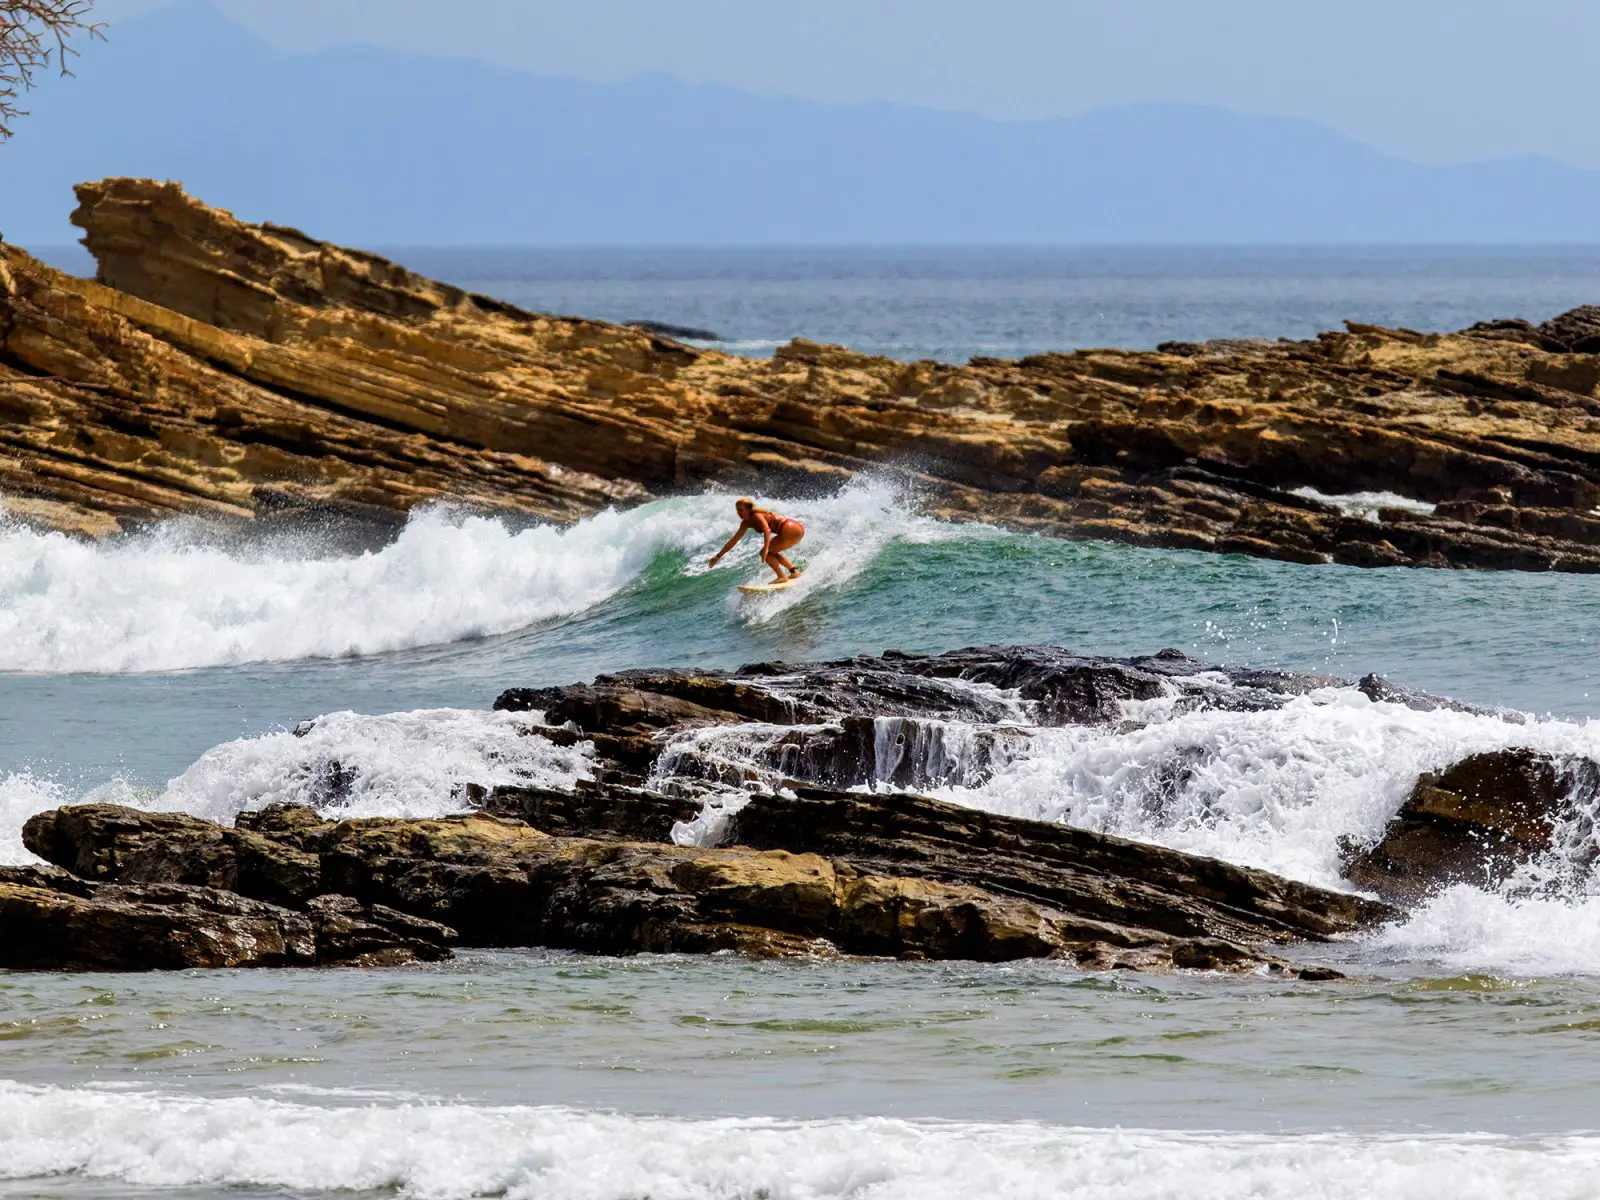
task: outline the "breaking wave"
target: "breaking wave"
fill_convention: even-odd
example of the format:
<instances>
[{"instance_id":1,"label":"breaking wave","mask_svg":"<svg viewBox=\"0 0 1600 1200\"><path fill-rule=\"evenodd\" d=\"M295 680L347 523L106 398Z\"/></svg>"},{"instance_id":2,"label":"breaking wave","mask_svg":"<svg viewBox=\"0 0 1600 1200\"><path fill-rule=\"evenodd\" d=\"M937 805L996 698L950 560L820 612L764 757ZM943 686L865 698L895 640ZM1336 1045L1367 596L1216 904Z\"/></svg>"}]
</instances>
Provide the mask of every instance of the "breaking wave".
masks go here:
<instances>
[{"instance_id":1,"label":"breaking wave","mask_svg":"<svg viewBox=\"0 0 1600 1200\"><path fill-rule=\"evenodd\" d=\"M188 523L175 522L145 534L93 544L0 521L0 671L125 673L376 654L503 634L591 609L618 593L666 555L677 558L691 576L705 573L704 558L732 530L731 495L707 495L656 502L623 512L606 511L567 527L538 526L515 530L498 520L433 509L415 514L391 544L361 555L327 556L313 539L223 544ZM896 537L936 537L945 526L904 516L904 500L885 484L863 483L803 506L806 520L823 546L805 582L780 602L738 610L751 620L763 621L831 584L848 581ZM747 544L722 569L758 580L764 572Z\"/></svg>"},{"instance_id":2,"label":"breaking wave","mask_svg":"<svg viewBox=\"0 0 1600 1200\"><path fill-rule=\"evenodd\" d=\"M550 1107L492 1107L404 1102L315 1105L260 1098L196 1098L156 1092L38 1087L0 1082L0 1181L77 1178L159 1189L213 1187L397 1193L415 1200L456 1200L485 1196L547 1200L828 1200L936 1200L977 1196L1136 1200L1202 1196L1321 1197L1325 1200L1454 1200L1476 1196L1557 1198L1588 1195L1600 1163L1600 1138L1577 1135L1543 1137L1300 1135L1173 1132L863 1118L804 1121L638 1117Z\"/></svg>"},{"instance_id":3,"label":"breaking wave","mask_svg":"<svg viewBox=\"0 0 1600 1200\"><path fill-rule=\"evenodd\" d=\"M879 720L877 743L862 761L872 776L855 782L861 789L911 788L972 808L1085 828L1263 869L1329 888L1349 889L1343 877L1344 846L1375 843L1424 772L1438 772L1472 754L1513 747L1600 759L1600 722L1510 719L1444 709L1425 711L1370 699L1355 688L1325 688L1266 711L1189 710L1177 696L1125 704L1123 721L1100 727L1016 728L979 742L980 729L957 722ZM1365 948L1381 958L1431 961L1455 970L1593 974L1600 970L1600 847L1594 842L1599 810L1565 828L1568 840L1493 891L1451 888L1418 908L1408 920L1366 939ZM714 845L753 787L771 787L798 776L793 730L753 725L689 731L669 746L657 766L658 785L684 772L725 785L695 819L674 828L676 841Z\"/></svg>"}]
</instances>

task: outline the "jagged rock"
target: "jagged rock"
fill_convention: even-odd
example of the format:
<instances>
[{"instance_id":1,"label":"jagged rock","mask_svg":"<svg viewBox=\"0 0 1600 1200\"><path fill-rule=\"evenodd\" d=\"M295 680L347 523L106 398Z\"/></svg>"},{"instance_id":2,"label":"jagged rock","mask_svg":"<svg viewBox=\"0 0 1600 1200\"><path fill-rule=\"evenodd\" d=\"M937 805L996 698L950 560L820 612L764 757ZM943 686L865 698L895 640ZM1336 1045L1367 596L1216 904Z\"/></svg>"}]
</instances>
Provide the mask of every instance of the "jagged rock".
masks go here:
<instances>
[{"instance_id":1,"label":"jagged rock","mask_svg":"<svg viewBox=\"0 0 1600 1200\"><path fill-rule=\"evenodd\" d=\"M347 517L386 532L413 506L446 497L480 509L559 522L713 480L744 489L830 488L862 472L905 477L933 515L1053 534L1313 562L1581 571L1600 570L1599 362L1581 353L1589 320L1579 309L1533 331L1495 327L1444 336L1355 324L1311 341L1223 342L1146 352L1100 350L967 364L903 363L797 339L764 361L694 349L643 329L535 314L423 278L377 256L340 248L277 225L248 225L156 181L119 179L80 186L77 220L99 265L98 281L77 280L0 246L0 487L12 516L97 537L177 512L243 525ZM1390 509L1372 523L1292 493L1305 485L1330 493L1384 490L1442 505L1433 516Z\"/></svg>"},{"instance_id":2,"label":"jagged rock","mask_svg":"<svg viewBox=\"0 0 1600 1200\"><path fill-rule=\"evenodd\" d=\"M1413 902L1444 886L1460 883L1481 887L1497 885L1539 853L1551 849L1554 832L1565 823L1589 824L1592 806L1600 791L1600 763L1574 756L1552 756L1523 748L1471 755L1438 775L1424 774L1377 844L1366 849L1351 848L1345 872L1352 883L1401 903ZM1587 844L1588 827L1574 830L1574 843Z\"/></svg>"},{"instance_id":3,"label":"jagged rock","mask_svg":"<svg viewBox=\"0 0 1600 1200\"><path fill-rule=\"evenodd\" d=\"M93 804L52 810L32 816L24 825L23 840L28 850L84 879L134 884L182 884L220 889L285 907L300 908L321 891L319 860L246 829L230 829L182 813L151 813L110 805Z\"/></svg>"},{"instance_id":4,"label":"jagged rock","mask_svg":"<svg viewBox=\"0 0 1600 1200\"><path fill-rule=\"evenodd\" d=\"M533 787L468 788L468 800L474 809L488 815L515 819L545 832L562 836L615 837L627 840L666 841L675 823L691 821L702 805L698 798L665 795L635 787L591 780L579 780L570 791Z\"/></svg>"},{"instance_id":5,"label":"jagged rock","mask_svg":"<svg viewBox=\"0 0 1600 1200\"><path fill-rule=\"evenodd\" d=\"M308 916L216 889L176 885L96 886L84 893L0 881L0 968L64 970L154 970L199 968L310 966L318 962L315 927Z\"/></svg>"},{"instance_id":6,"label":"jagged rock","mask_svg":"<svg viewBox=\"0 0 1600 1200\"><path fill-rule=\"evenodd\" d=\"M329 893L312 901L310 916L322 923L317 953L371 959L363 925L404 934L450 927L470 946L558 946L605 953L739 951L765 955L843 953L993 961L1058 955L1090 967L1304 971L1254 947L1253 941L1281 939L1298 911L1291 904L1275 915L1239 913L1225 922L1226 901L1212 900L1217 915L1194 936L1115 921L963 881L935 878L936 871L879 873L843 857L742 848L709 849L652 842L553 836L522 822L478 814L433 820L371 818L333 822L306 810L279 807L248 818L252 832L318 858ZM46 845L73 861L118 864L115 847L129 842L128 828L152 817L135 809L77 819L69 815L52 823L63 834ZM198 824L151 820L139 842L151 857L188 862L212 836ZM1247 940L1213 936L1208 929L1225 927L1254 936ZM1359 912L1359 902L1340 897L1345 912ZM1312 968L1308 977L1329 978L1329 971Z\"/></svg>"},{"instance_id":7,"label":"jagged rock","mask_svg":"<svg viewBox=\"0 0 1600 1200\"><path fill-rule=\"evenodd\" d=\"M1155 929L1178 936L1252 940L1320 939L1395 917L1387 906L1211 859L1066 826L988 813L914 795L853 793L801 787L796 796L758 795L732 817L725 841L757 848L777 847L844 858L863 869L978 885L1116 925Z\"/></svg>"},{"instance_id":8,"label":"jagged rock","mask_svg":"<svg viewBox=\"0 0 1600 1200\"><path fill-rule=\"evenodd\" d=\"M669 338L713 342L725 340L718 333L699 327L686 326L653 320L633 320L625 323L628 327L640 329Z\"/></svg>"},{"instance_id":9,"label":"jagged rock","mask_svg":"<svg viewBox=\"0 0 1600 1200\"><path fill-rule=\"evenodd\" d=\"M885 784L910 790L983 782L993 760L1023 746L1031 735L1023 725L1099 725L1127 721L1125 702L1168 698L1177 710L1259 711L1280 707L1298 694L1351 682L1323 675L1215 666L1171 650L1128 659L1081 655L1052 646L988 646L926 656L899 653L812 664L758 663L730 672L710 670L637 670L598 676L592 684L505 691L494 704L498 709L539 710L567 736L569 723L592 742L597 758L631 774L730 785L787 779L836 787ZM1370 676L1368 695L1422 707L1455 706L1449 701L1384 684L1384 693ZM717 728L746 723L769 727L738 732L739 754L730 758L718 754Z\"/></svg>"},{"instance_id":10,"label":"jagged rock","mask_svg":"<svg viewBox=\"0 0 1600 1200\"><path fill-rule=\"evenodd\" d=\"M318 965L396 966L411 961L438 961L449 958L457 933L447 926L393 910L380 904L364 905L350 896L324 895L313 898L307 905L315 926Z\"/></svg>"},{"instance_id":11,"label":"jagged rock","mask_svg":"<svg viewBox=\"0 0 1600 1200\"><path fill-rule=\"evenodd\" d=\"M1391 681L1377 674L1369 674L1358 680L1357 689L1374 701L1402 704L1417 711L1434 711L1443 710L1495 717L1513 724L1525 724L1528 714L1501 708L1486 708L1432 695Z\"/></svg>"},{"instance_id":12,"label":"jagged rock","mask_svg":"<svg viewBox=\"0 0 1600 1200\"><path fill-rule=\"evenodd\" d=\"M1600 354L1600 305L1584 305L1561 314L1538 326L1536 332L1541 343L1549 348L1570 353Z\"/></svg>"}]
</instances>

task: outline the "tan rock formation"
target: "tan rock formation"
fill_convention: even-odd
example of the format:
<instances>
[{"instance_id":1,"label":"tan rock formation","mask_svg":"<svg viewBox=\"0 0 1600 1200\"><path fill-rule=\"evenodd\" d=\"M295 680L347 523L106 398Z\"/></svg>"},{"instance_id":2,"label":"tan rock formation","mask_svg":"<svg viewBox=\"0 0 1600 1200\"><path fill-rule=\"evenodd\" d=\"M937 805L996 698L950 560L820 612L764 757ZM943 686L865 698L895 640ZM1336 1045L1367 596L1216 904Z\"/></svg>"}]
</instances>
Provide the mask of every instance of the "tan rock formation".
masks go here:
<instances>
[{"instance_id":1,"label":"tan rock formation","mask_svg":"<svg viewBox=\"0 0 1600 1200\"><path fill-rule=\"evenodd\" d=\"M789 491L885 471L912 481L934 514L1077 536L1320 562L1600 570L1600 359L1585 340L1507 322L1446 336L1357 326L1307 342L1221 343L1144 352L1088 351L1007 362L903 363L797 340L763 361L692 349L639 329L529 313L422 278L387 261L271 225L249 226L187 197L176 185L124 179L80 186L77 221L100 265L99 284L71 278L0 246L0 490L13 513L92 535L181 511L243 521L309 510L394 516L431 499L557 521L713 480ZM1332 494L1381 489L1440 505L1433 515L1391 509L1375 522L1288 492L1304 485Z\"/></svg>"},{"instance_id":2,"label":"tan rock formation","mask_svg":"<svg viewBox=\"0 0 1600 1200\"><path fill-rule=\"evenodd\" d=\"M1106 919L957 881L865 870L849 859L775 849L705 849L658 842L550 835L518 820L477 815L421 820L382 818L331 821L303 808L272 808L240 818L246 829L226 830L200 819L84 804L31 817L23 834L29 848L91 878L44 878L8 891L0 878L0 911L14 919L13 942L0 930L0 965L25 967L66 963L123 967L150 956L149 965L307 965L333 953L348 961L365 940L329 921L350 905L371 940L387 936L403 953L428 944L416 934L435 931L473 946L549 946L605 953L738 951L761 956L852 954L989 961L1055 956L1092 968L1253 970L1265 967L1309 978L1335 977L1328 969L1295 967L1253 945L1257 938L1284 940L1280 921L1234 920L1230 939ZM124 930L171 929L184 916L199 928L184 935L193 943L236 911L260 922L293 927L300 940L292 953L271 943L271 958L230 951L206 962L185 946L157 953L144 940L122 951L106 944ZM224 886L252 889L313 878L301 866L308 857L321 863L314 877L330 892L308 901L309 917L229 891L186 882L229 859L227 847L244 844L260 851L254 869L230 874ZM123 895L145 899L172 896L189 906L178 916L120 902ZM59 928L55 958L40 948L46 932ZM1354 919L1348 899L1335 897L1346 923ZM83 902L70 889L99 889Z\"/></svg>"}]
</instances>

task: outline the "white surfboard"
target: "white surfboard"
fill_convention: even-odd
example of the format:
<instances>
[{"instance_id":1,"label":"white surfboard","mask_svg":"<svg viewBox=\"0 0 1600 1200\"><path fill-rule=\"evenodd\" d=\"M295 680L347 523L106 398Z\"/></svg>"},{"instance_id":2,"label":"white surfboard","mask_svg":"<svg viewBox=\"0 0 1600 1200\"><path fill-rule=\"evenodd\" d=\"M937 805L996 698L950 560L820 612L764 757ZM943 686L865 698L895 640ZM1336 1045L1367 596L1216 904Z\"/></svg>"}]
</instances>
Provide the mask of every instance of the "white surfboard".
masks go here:
<instances>
[{"instance_id":1,"label":"white surfboard","mask_svg":"<svg viewBox=\"0 0 1600 1200\"><path fill-rule=\"evenodd\" d=\"M789 578L781 581L774 581L762 584L745 584L737 585L737 590L742 593L749 594L758 594L781 591L793 586L799 582L799 578Z\"/></svg>"}]
</instances>

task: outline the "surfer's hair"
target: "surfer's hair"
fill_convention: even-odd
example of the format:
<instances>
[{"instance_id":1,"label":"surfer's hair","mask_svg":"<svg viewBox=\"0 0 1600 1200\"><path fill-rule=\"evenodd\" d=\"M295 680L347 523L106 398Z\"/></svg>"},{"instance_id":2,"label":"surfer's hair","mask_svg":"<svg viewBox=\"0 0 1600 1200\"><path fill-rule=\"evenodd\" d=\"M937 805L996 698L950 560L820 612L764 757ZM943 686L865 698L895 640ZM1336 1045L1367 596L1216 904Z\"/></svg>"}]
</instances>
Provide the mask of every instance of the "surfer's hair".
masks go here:
<instances>
[{"instance_id":1,"label":"surfer's hair","mask_svg":"<svg viewBox=\"0 0 1600 1200\"><path fill-rule=\"evenodd\" d=\"M752 509L756 507L755 502L751 499L747 497L740 497L735 502L736 509L744 507L748 507Z\"/></svg>"}]
</instances>

